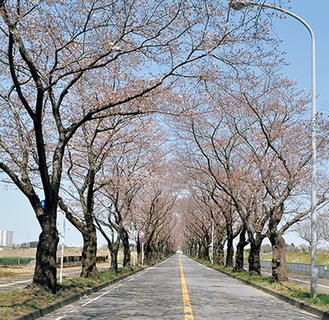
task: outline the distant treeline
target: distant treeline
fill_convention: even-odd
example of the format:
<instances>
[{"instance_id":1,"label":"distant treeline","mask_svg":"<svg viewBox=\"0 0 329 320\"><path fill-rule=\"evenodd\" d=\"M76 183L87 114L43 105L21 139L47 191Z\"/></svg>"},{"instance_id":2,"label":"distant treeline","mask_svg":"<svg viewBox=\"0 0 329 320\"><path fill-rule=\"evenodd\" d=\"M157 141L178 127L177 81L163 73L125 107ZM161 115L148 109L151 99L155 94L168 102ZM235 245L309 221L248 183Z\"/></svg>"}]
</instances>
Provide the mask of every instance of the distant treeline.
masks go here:
<instances>
[{"instance_id":1,"label":"distant treeline","mask_svg":"<svg viewBox=\"0 0 329 320\"><path fill-rule=\"evenodd\" d=\"M38 242L39 241L30 241L32 242L27 242L20 244L16 245L16 247L27 248L37 248Z\"/></svg>"}]
</instances>

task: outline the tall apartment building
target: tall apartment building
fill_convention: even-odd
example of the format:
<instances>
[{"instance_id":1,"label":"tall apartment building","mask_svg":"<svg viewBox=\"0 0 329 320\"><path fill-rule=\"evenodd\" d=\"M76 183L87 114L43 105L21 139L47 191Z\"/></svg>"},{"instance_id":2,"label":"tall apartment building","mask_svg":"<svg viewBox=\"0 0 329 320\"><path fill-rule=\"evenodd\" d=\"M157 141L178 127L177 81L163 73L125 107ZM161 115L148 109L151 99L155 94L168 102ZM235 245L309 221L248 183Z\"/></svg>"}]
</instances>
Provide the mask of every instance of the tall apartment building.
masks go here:
<instances>
[{"instance_id":1,"label":"tall apartment building","mask_svg":"<svg viewBox=\"0 0 329 320\"><path fill-rule=\"evenodd\" d=\"M0 230L0 247L12 247L13 245L13 231Z\"/></svg>"}]
</instances>

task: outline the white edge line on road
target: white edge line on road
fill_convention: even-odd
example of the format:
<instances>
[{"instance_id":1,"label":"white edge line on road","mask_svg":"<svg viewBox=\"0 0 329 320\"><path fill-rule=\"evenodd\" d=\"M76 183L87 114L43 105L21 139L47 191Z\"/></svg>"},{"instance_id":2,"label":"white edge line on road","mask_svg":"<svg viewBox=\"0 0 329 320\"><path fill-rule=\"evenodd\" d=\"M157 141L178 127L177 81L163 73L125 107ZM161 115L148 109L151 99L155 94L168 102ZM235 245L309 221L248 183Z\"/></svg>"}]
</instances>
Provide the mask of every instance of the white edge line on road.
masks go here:
<instances>
[{"instance_id":1,"label":"white edge line on road","mask_svg":"<svg viewBox=\"0 0 329 320\"><path fill-rule=\"evenodd\" d=\"M66 314L64 315L59 317L54 320L60 320L65 318ZM69 314L74 312L78 309L76 308L75 308L71 310L67 313Z\"/></svg>"},{"instance_id":2,"label":"white edge line on road","mask_svg":"<svg viewBox=\"0 0 329 320\"><path fill-rule=\"evenodd\" d=\"M11 283L4 284L0 285L0 287L12 286L13 285L23 283L31 282L31 280L26 280L24 281L19 281Z\"/></svg>"},{"instance_id":3,"label":"white edge line on road","mask_svg":"<svg viewBox=\"0 0 329 320\"><path fill-rule=\"evenodd\" d=\"M73 309L67 313L72 313L76 311L78 309L76 308L74 309Z\"/></svg>"},{"instance_id":4,"label":"white edge line on road","mask_svg":"<svg viewBox=\"0 0 329 320\"><path fill-rule=\"evenodd\" d=\"M87 306L89 304L96 301L100 298L106 295L116 289L123 285L122 284L122 282L125 280L122 280L119 285L116 286L98 296L81 305L81 307ZM135 276L134 276L130 279L127 281L131 281L138 277L139 277L144 274L150 270L154 269L155 267L155 266L147 268L144 272L142 272ZM65 316L65 315L55 319L56 320L60 320L64 318ZM74 309L69 312L70 314L78 309ZM158 264L159 265L165 262L166 260ZM167 260L169 260L168 258Z\"/></svg>"},{"instance_id":5,"label":"white edge line on road","mask_svg":"<svg viewBox=\"0 0 329 320\"><path fill-rule=\"evenodd\" d=\"M123 285L121 284L118 285L105 292L98 296L93 299L90 300L84 304L80 305L83 307L97 300L105 295L118 288Z\"/></svg>"},{"instance_id":6,"label":"white edge line on road","mask_svg":"<svg viewBox=\"0 0 329 320\"><path fill-rule=\"evenodd\" d=\"M289 278L289 279L294 281L308 284L309 282L310 281L306 281L295 278ZM329 286L324 285L320 284L317 284L317 286L325 288L329 288ZM261 273L270 275L272 274L267 272L263 272Z\"/></svg>"},{"instance_id":7,"label":"white edge line on road","mask_svg":"<svg viewBox=\"0 0 329 320\"><path fill-rule=\"evenodd\" d=\"M206 269L210 271L216 271L216 270L207 266Z\"/></svg>"},{"instance_id":8,"label":"white edge line on road","mask_svg":"<svg viewBox=\"0 0 329 320\"><path fill-rule=\"evenodd\" d=\"M310 282L302 280L293 278L289 278L292 280L298 282L307 283L307 284ZM329 288L329 286L324 285L320 284L317 284L317 286L325 288Z\"/></svg>"},{"instance_id":9,"label":"white edge line on road","mask_svg":"<svg viewBox=\"0 0 329 320\"><path fill-rule=\"evenodd\" d=\"M149 269L145 270L145 271L141 273L136 275L135 277L137 278L146 273L146 271L147 273Z\"/></svg>"},{"instance_id":10,"label":"white edge line on road","mask_svg":"<svg viewBox=\"0 0 329 320\"><path fill-rule=\"evenodd\" d=\"M83 307L97 300L105 295L118 288L123 285L122 284L121 282L120 284L114 287L98 296L93 299L90 300L84 304L80 305ZM154 269L156 267L154 266L148 268L143 272L142 272L131 279L127 281L131 281L136 278L139 277L144 274L150 270ZM165 262L166 260L157 265L158 266ZM123 282L124 280L120 281ZM169 260L168 258L167 260Z\"/></svg>"}]
</instances>

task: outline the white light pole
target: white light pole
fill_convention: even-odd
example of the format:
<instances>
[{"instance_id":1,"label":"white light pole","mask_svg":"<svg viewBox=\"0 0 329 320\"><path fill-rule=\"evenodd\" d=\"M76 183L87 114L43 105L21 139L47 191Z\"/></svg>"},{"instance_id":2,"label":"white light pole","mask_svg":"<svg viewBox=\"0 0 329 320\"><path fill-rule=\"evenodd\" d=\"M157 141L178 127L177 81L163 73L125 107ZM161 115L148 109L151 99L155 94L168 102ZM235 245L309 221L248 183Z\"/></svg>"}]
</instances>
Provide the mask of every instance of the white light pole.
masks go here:
<instances>
[{"instance_id":1,"label":"white light pole","mask_svg":"<svg viewBox=\"0 0 329 320\"><path fill-rule=\"evenodd\" d=\"M65 225L66 219L66 215L64 212L63 228L62 239L61 252L61 256L60 273L60 277L59 281L61 285L62 284L63 274L63 270L64 256L65 240Z\"/></svg>"},{"instance_id":2,"label":"white light pole","mask_svg":"<svg viewBox=\"0 0 329 320\"><path fill-rule=\"evenodd\" d=\"M303 24L309 32L311 37L311 56L312 62L311 66L312 72L312 111L311 115L312 119L311 130L312 157L311 160L312 164L311 171L311 281L310 292L311 298L315 298L317 285L318 273L316 258L316 248L317 236L316 232L317 216L316 209L317 205L316 196L316 83L315 40L315 36L311 27L299 16L285 9L268 4L249 1L237 0L230 0L230 7L236 10L240 10L248 6L256 6L268 8L276 10L286 14L294 18Z\"/></svg>"}]
</instances>

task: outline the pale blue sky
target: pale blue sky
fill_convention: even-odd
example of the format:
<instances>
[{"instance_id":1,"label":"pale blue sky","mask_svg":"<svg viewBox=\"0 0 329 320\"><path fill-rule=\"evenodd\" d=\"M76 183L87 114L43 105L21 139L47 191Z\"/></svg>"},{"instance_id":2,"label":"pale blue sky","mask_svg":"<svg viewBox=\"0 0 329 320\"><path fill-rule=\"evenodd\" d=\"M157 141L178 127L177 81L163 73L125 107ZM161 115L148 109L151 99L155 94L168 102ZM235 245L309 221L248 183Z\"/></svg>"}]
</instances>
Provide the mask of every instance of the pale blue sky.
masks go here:
<instances>
[{"instance_id":1,"label":"pale blue sky","mask_svg":"<svg viewBox=\"0 0 329 320\"><path fill-rule=\"evenodd\" d=\"M284 6L288 9L303 18L312 28L315 34L316 42L317 74L317 110L329 116L329 39L328 35L329 25L329 0L291 0L290 7ZM282 47L287 53L287 61L292 64L285 70L288 76L298 81L300 88L303 88L310 92L311 88L311 45L310 36L306 28L300 22L290 17L284 19L272 18L276 29L277 36L283 40ZM38 223L28 201L18 191L10 190L0 187L0 230L14 230L14 244L37 240L40 230ZM82 243L80 234L71 226L67 222L66 240L66 244L81 245ZM295 235L289 234L286 238L287 242L298 244L304 242ZM63 222L60 216L58 226L61 233ZM105 242L101 237L99 243Z\"/></svg>"}]
</instances>

